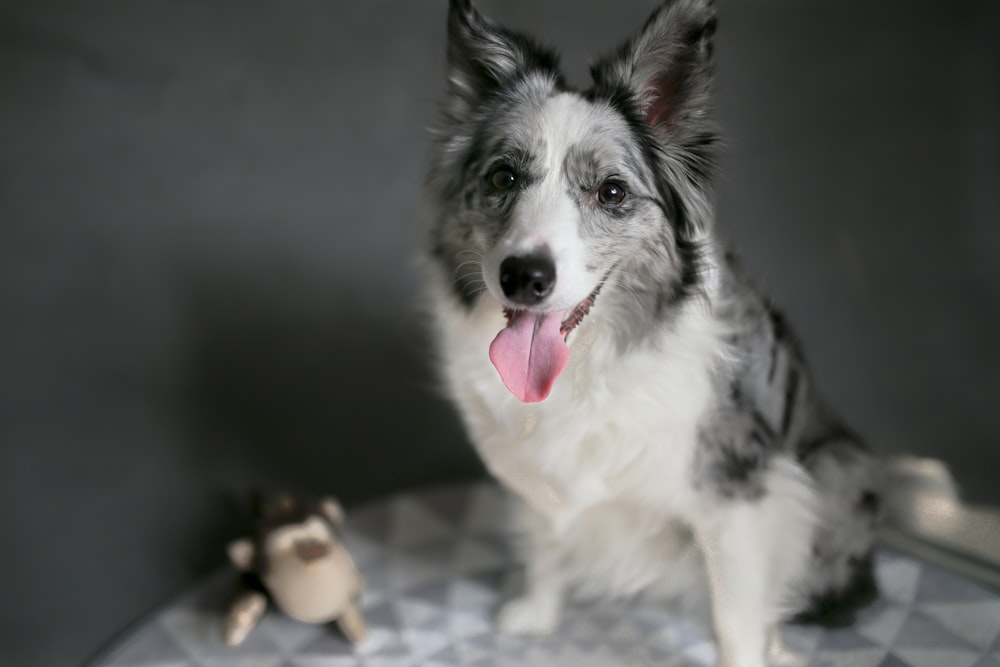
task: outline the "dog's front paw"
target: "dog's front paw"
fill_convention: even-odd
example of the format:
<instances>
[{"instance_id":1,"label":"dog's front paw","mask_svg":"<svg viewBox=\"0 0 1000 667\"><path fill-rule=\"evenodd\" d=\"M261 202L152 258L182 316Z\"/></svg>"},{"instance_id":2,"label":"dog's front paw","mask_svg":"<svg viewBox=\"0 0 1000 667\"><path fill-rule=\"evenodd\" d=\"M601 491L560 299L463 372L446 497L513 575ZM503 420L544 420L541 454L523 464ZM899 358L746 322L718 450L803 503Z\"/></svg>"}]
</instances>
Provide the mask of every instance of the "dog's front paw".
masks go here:
<instances>
[{"instance_id":1,"label":"dog's front paw","mask_svg":"<svg viewBox=\"0 0 1000 667\"><path fill-rule=\"evenodd\" d=\"M559 620L559 602L548 598L536 597L521 597L509 601L503 605L497 617L497 624L501 633L516 635L539 635L550 634L555 630Z\"/></svg>"}]
</instances>

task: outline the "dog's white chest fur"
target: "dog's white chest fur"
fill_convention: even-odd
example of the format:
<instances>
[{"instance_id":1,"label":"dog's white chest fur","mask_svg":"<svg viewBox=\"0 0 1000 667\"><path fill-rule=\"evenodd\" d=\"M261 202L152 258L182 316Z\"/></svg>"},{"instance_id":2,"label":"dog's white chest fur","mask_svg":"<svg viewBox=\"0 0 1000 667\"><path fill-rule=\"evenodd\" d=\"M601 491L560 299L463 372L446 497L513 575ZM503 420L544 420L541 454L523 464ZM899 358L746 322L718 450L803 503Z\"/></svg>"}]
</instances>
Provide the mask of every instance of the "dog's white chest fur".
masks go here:
<instances>
[{"instance_id":1,"label":"dog's white chest fur","mask_svg":"<svg viewBox=\"0 0 1000 667\"><path fill-rule=\"evenodd\" d=\"M523 404L506 390L488 358L488 343L505 324L498 306L483 302L470 314L447 313L442 328L446 377L475 443L488 468L548 520L556 534L567 530L585 511L607 503L633 513L655 513L656 517L688 515L694 501L691 468L698 423L712 402L711 369L718 361L717 325L702 309L692 308L680 316L675 332L656 345L621 353L609 325L598 316L588 319L573 335L570 362L547 400L538 404Z\"/></svg>"},{"instance_id":2,"label":"dog's white chest fur","mask_svg":"<svg viewBox=\"0 0 1000 667\"><path fill-rule=\"evenodd\" d=\"M880 499L872 460L816 394L797 343L779 314L743 280L712 237L714 215L710 190L719 137L710 112L715 11L710 0L665 0L636 37L593 67L594 85L581 93L566 89L554 54L485 20L467 1L453 1L449 16L448 85L427 188L428 258L433 262L438 352L448 387L479 453L492 473L527 502L526 593L502 605L497 625L506 632L544 632L556 627L566 589L625 595L647 590L682 595L697 588L709 592L721 667L763 667L768 634L786 614L802 609L830 619L849 612L874 589L871 552ZM569 364L547 392L566 355L553 324L571 327ZM547 396L541 403L526 405L506 390L505 382L523 399ZM504 380L490 362L491 341L504 330L493 352ZM501 306L515 314L506 329Z\"/></svg>"}]
</instances>

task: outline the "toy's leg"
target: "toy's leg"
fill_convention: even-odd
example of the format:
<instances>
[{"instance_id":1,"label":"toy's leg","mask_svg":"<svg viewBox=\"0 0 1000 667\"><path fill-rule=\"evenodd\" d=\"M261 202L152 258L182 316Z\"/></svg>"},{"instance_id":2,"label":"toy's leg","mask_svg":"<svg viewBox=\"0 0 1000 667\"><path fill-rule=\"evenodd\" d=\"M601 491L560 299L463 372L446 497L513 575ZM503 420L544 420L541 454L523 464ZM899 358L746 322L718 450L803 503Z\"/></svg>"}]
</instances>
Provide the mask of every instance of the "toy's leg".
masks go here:
<instances>
[{"instance_id":1,"label":"toy's leg","mask_svg":"<svg viewBox=\"0 0 1000 667\"><path fill-rule=\"evenodd\" d=\"M363 617L356 603L352 601L337 620L337 624L349 642L356 645L362 642L367 635L367 628Z\"/></svg>"},{"instance_id":2,"label":"toy's leg","mask_svg":"<svg viewBox=\"0 0 1000 667\"><path fill-rule=\"evenodd\" d=\"M226 617L224 629L224 641L229 646L235 646L241 644L246 638L250 632L258 623L266 610L268 600L264 594L255 591L243 594L233 603Z\"/></svg>"}]
</instances>

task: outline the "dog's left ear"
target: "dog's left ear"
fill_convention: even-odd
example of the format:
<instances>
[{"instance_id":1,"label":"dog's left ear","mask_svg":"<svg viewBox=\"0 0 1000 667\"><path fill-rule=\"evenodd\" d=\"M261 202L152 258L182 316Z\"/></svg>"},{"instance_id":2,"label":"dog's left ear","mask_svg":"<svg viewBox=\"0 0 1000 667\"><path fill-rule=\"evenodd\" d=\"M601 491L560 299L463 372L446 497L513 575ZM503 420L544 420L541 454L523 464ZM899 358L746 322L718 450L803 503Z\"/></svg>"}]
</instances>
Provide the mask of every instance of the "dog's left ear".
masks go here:
<instances>
[{"instance_id":1,"label":"dog's left ear","mask_svg":"<svg viewBox=\"0 0 1000 667\"><path fill-rule=\"evenodd\" d=\"M554 81L559 79L558 60L554 53L543 48L527 36L499 27L480 14L469 0L450 0L448 26L447 69L447 101L445 110L451 121L463 121L481 104L491 96L516 80L532 73L538 73L549 77Z\"/></svg>"},{"instance_id":2,"label":"dog's left ear","mask_svg":"<svg viewBox=\"0 0 1000 667\"><path fill-rule=\"evenodd\" d=\"M648 125L674 139L697 131L710 106L713 77L713 40L717 19L712 0L668 0L649 19L640 33L624 45L614 54L591 68L596 91L614 92L624 86L636 101Z\"/></svg>"}]
</instances>

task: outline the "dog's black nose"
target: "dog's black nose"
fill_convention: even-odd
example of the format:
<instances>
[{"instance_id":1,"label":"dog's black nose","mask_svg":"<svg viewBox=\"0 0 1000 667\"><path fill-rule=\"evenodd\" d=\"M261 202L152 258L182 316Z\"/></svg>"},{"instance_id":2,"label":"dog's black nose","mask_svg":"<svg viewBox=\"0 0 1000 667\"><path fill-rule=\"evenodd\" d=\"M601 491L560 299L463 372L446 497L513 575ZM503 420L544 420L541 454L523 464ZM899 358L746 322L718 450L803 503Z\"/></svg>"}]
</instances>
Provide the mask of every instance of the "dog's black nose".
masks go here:
<instances>
[{"instance_id":1,"label":"dog's black nose","mask_svg":"<svg viewBox=\"0 0 1000 667\"><path fill-rule=\"evenodd\" d=\"M500 267L500 284L505 296L513 302L523 305L530 305L538 303L547 297L551 292L555 284L556 276L556 269L553 259L546 253L537 253L524 256L514 256L504 259Z\"/></svg>"}]
</instances>

